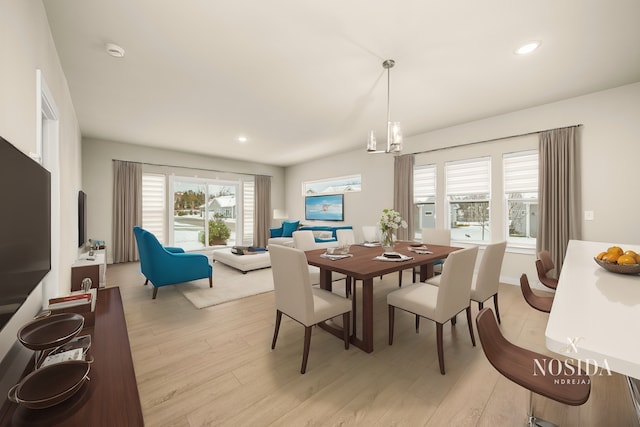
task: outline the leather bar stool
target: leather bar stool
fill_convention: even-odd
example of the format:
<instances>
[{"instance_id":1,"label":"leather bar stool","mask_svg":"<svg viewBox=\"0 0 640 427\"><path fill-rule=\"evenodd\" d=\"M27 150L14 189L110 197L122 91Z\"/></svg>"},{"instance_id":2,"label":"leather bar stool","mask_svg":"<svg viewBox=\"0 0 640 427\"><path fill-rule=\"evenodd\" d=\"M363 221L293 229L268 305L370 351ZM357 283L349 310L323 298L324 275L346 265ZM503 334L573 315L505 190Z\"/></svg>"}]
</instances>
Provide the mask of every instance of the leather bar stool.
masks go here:
<instances>
[{"instance_id":1,"label":"leather bar stool","mask_svg":"<svg viewBox=\"0 0 640 427\"><path fill-rule=\"evenodd\" d=\"M538 310L543 312L550 313L554 298L553 296L539 296L533 293L532 291L526 274L522 274L520 280L521 287L522 293L527 303L532 307Z\"/></svg>"},{"instance_id":2,"label":"leather bar stool","mask_svg":"<svg viewBox=\"0 0 640 427\"><path fill-rule=\"evenodd\" d=\"M558 279L552 277L548 275L549 271L553 270L555 266L548 251L544 250L538 253L538 258L535 263L538 276L539 279L542 284L552 289L556 289L558 284Z\"/></svg>"},{"instance_id":3,"label":"leather bar stool","mask_svg":"<svg viewBox=\"0 0 640 427\"><path fill-rule=\"evenodd\" d=\"M528 422L528 426L553 426L554 424L536 417L533 410L533 392L566 405L576 406L584 404L588 400L590 393L590 377L583 371L573 366L567 367L563 361L517 346L505 339L499 328L493 311L489 308L483 308L476 317L476 324L482 347L487 358L497 371L508 379L530 391ZM540 371L536 376L536 370Z\"/></svg>"}]
</instances>

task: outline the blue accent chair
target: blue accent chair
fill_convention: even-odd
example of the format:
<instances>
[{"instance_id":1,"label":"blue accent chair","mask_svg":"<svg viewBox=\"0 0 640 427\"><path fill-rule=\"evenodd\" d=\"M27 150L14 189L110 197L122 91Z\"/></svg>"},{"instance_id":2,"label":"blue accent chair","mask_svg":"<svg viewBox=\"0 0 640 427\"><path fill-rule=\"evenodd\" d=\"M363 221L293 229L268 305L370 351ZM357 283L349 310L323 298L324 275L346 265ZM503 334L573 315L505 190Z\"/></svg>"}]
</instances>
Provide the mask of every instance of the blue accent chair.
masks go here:
<instances>
[{"instance_id":1,"label":"blue accent chair","mask_svg":"<svg viewBox=\"0 0 640 427\"><path fill-rule=\"evenodd\" d=\"M133 230L137 242L142 274L146 277L145 286L150 281L154 287L153 300L157 295L157 291L159 287L205 278L209 278L210 287L212 287L212 276L213 270L206 255L184 253L183 248L163 247L154 235L136 225Z\"/></svg>"}]
</instances>

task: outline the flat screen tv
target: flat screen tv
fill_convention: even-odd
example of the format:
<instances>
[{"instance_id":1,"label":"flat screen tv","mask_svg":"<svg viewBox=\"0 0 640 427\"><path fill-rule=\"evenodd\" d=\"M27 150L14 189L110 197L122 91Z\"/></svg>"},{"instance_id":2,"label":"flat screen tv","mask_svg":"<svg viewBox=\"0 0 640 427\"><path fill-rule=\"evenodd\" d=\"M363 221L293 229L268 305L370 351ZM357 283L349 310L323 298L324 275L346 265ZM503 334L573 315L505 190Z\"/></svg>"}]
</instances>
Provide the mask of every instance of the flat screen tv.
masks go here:
<instances>
[{"instance_id":1,"label":"flat screen tv","mask_svg":"<svg viewBox=\"0 0 640 427\"><path fill-rule=\"evenodd\" d=\"M336 194L332 195L327 195L305 196L305 220L311 220L338 221L344 221L344 194Z\"/></svg>"},{"instance_id":2,"label":"flat screen tv","mask_svg":"<svg viewBox=\"0 0 640 427\"><path fill-rule=\"evenodd\" d=\"M4 138L0 137L0 194L2 198L2 207L0 211L0 330L4 327L51 268L51 212L50 173L38 163L23 153Z\"/></svg>"},{"instance_id":3,"label":"flat screen tv","mask_svg":"<svg viewBox=\"0 0 640 427\"><path fill-rule=\"evenodd\" d=\"M79 240L78 247L81 248L87 243L87 197L85 192L79 190L78 197L78 234Z\"/></svg>"}]
</instances>

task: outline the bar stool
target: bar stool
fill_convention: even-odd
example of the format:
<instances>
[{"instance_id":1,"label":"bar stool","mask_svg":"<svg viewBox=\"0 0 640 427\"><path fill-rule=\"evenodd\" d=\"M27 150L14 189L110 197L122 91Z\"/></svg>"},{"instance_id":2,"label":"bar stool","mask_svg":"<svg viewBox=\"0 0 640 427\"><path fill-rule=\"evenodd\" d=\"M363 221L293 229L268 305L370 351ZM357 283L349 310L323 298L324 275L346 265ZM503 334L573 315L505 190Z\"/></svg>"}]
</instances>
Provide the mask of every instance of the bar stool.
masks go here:
<instances>
[{"instance_id":1,"label":"bar stool","mask_svg":"<svg viewBox=\"0 0 640 427\"><path fill-rule=\"evenodd\" d=\"M476 324L482 347L487 358L497 371L508 379L530 391L528 421L528 426L554 426L554 424L538 418L534 415L533 400L533 392L566 405L577 406L582 405L588 400L590 393L590 378L583 370L570 366L574 369L560 369L559 373L555 368L560 366L566 368L563 361L517 346L506 340L500 331L493 311L488 307L481 310L476 318ZM536 376L536 370L540 371Z\"/></svg>"},{"instance_id":2,"label":"bar stool","mask_svg":"<svg viewBox=\"0 0 640 427\"><path fill-rule=\"evenodd\" d=\"M555 268L555 266L548 251L544 250L538 253L538 258L535 263L538 276L539 279L542 284L552 289L556 289L558 284L558 279L548 276L547 273Z\"/></svg>"},{"instance_id":3,"label":"bar stool","mask_svg":"<svg viewBox=\"0 0 640 427\"><path fill-rule=\"evenodd\" d=\"M522 293L527 303L532 307L538 310L543 312L550 313L552 306L554 298L553 296L539 296L533 293L531 288L526 274L522 274L520 280L521 287Z\"/></svg>"}]
</instances>

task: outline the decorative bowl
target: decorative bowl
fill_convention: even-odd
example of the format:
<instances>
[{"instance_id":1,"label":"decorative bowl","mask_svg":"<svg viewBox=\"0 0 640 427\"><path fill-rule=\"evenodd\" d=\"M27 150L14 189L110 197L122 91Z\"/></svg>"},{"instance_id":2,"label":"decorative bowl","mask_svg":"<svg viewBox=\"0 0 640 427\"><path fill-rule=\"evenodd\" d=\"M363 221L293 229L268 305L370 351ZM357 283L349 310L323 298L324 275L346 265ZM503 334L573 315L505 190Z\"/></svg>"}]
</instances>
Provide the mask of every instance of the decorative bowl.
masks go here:
<instances>
[{"instance_id":1,"label":"decorative bowl","mask_svg":"<svg viewBox=\"0 0 640 427\"><path fill-rule=\"evenodd\" d=\"M345 255L349 253L350 245L343 245L345 246L331 247L326 249L326 253L330 255Z\"/></svg>"},{"instance_id":2,"label":"decorative bowl","mask_svg":"<svg viewBox=\"0 0 640 427\"><path fill-rule=\"evenodd\" d=\"M621 274L640 274L640 264L615 264L594 258L595 262L603 268L608 271Z\"/></svg>"}]
</instances>

